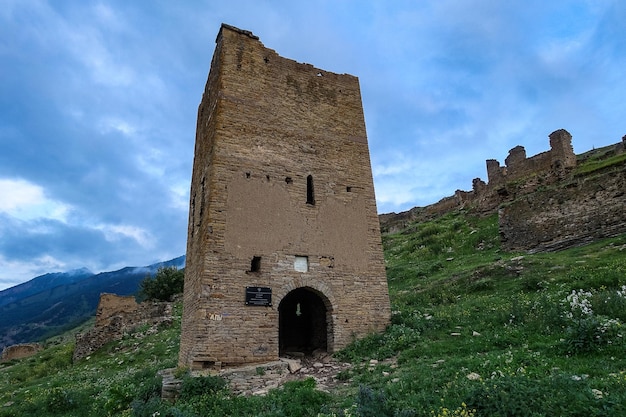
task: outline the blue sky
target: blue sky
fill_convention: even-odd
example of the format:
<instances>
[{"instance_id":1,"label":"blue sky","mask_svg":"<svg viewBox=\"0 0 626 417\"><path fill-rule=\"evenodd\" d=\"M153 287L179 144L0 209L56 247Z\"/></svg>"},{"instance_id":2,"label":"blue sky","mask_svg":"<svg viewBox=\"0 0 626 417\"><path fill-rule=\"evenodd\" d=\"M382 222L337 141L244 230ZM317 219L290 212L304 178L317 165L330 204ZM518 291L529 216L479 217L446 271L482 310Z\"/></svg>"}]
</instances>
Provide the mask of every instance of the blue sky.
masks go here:
<instances>
[{"instance_id":1,"label":"blue sky","mask_svg":"<svg viewBox=\"0 0 626 417\"><path fill-rule=\"evenodd\" d=\"M470 190L473 177L486 178L485 159L495 158L503 163L509 149L522 144L530 156L548 149L548 134L563 127L571 133L576 153L618 142L626 132L625 103L626 75L626 2L615 0L528 0L522 1L470 0L377 1L371 0L250 1L0 0L0 290L44 273L86 267L95 272L167 260L185 253L189 191L197 109L210 65L216 35L222 22L254 32L266 46L283 56L333 72L354 74L360 78L379 212L397 212L433 203L459 189Z\"/></svg>"}]
</instances>

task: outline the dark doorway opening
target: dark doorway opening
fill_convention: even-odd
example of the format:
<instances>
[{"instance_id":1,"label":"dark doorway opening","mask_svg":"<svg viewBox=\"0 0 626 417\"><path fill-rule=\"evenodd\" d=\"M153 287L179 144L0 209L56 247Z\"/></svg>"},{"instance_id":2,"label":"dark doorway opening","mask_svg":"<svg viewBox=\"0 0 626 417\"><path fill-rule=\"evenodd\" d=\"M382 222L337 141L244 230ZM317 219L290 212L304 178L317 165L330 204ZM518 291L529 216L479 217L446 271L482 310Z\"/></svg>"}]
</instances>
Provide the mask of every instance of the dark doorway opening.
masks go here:
<instances>
[{"instance_id":1,"label":"dark doorway opening","mask_svg":"<svg viewBox=\"0 0 626 417\"><path fill-rule=\"evenodd\" d=\"M279 304L279 350L281 355L292 352L299 352L309 356L316 350L327 350L328 339L327 310L325 303L319 295L311 289L303 288L298 288L287 294Z\"/></svg>"}]
</instances>

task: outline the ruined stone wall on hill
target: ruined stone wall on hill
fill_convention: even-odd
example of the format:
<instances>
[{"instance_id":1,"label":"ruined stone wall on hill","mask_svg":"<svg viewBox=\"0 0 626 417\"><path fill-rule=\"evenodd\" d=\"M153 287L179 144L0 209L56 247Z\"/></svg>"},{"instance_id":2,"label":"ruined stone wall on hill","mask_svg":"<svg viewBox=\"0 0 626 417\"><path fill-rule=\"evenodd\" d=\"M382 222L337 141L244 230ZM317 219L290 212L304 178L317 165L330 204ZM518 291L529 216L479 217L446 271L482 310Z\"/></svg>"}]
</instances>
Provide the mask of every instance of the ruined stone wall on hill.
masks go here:
<instances>
[{"instance_id":1,"label":"ruined stone wall on hill","mask_svg":"<svg viewBox=\"0 0 626 417\"><path fill-rule=\"evenodd\" d=\"M93 329L76 335L76 344L72 359L76 361L86 357L93 353L110 341L119 340L129 331L142 325L154 326L171 324L173 319L172 314L173 304L166 302L144 302L138 305L132 296L121 296L106 293L101 296L96 315L96 322Z\"/></svg>"},{"instance_id":2,"label":"ruined stone wall on hill","mask_svg":"<svg viewBox=\"0 0 626 417\"><path fill-rule=\"evenodd\" d=\"M554 172L556 173L576 167L576 156L573 151L571 134L564 129L560 129L549 134L550 150L538 154L529 158L526 157L526 152L523 146L517 146L511 149L508 156L505 160L505 166L501 167L498 161L492 159L487 161L488 184L493 187L509 182L525 178L531 175L547 172Z\"/></svg>"},{"instance_id":3,"label":"ruined stone wall on hill","mask_svg":"<svg viewBox=\"0 0 626 417\"><path fill-rule=\"evenodd\" d=\"M456 191L455 196L447 197L432 205L397 214L380 215L382 233L393 233L401 231L412 222L428 220L453 210L465 209L475 214L484 215L498 212L503 249L527 251L557 250L626 232L625 182L626 162L587 174L575 174L577 162L571 146L571 135L561 128L550 135L551 150L528 158L523 147L519 146L511 149L504 168L495 160L487 160L487 169L490 180L488 184L478 178L474 180L472 191ZM582 154L577 158L583 163L589 158L609 158L626 152L626 135L617 144Z\"/></svg>"},{"instance_id":4,"label":"ruined stone wall on hill","mask_svg":"<svg viewBox=\"0 0 626 417\"><path fill-rule=\"evenodd\" d=\"M112 318L121 314L126 314L134 312L138 309L138 304L136 301L134 296L120 296L115 294L105 293L101 293L98 307L97 307L95 319L96 319L95 326L100 327L106 326L110 324Z\"/></svg>"},{"instance_id":5,"label":"ruined stone wall on hill","mask_svg":"<svg viewBox=\"0 0 626 417\"><path fill-rule=\"evenodd\" d=\"M495 212L500 204L507 201L512 201L520 193L532 192L534 183L539 179L542 184L549 184L562 179L576 166L576 159L571 142L573 138L564 128L550 133L549 138L551 149L528 158L524 146L516 146L510 150L503 167L496 159L490 159L486 161L488 184L479 178L474 178L471 191L457 190L453 196L445 197L436 203L422 208L415 208L405 212L399 213L384 214L379 217L383 233L393 233L400 230L411 222L418 220L426 220L457 209L468 209L479 215L487 215Z\"/></svg>"},{"instance_id":6,"label":"ruined stone wall on hill","mask_svg":"<svg viewBox=\"0 0 626 417\"><path fill-rule=\"evenodd\" d=\"M43 349L42 345L38 343L28 343L24 344L19 344L5 347L2 352L0 362L10 361L11 360L20 359L32 356Z\"/></svg>"},{"instance_id":7,"label":"ruined stone wall on hill","mask_svg":"<svg viewBox=\"0 0 626 417\"><path fill-rule=\"evenodd\" d=\"M507 204L503 204L499 210L499 223L502 245L505 250L546 251L558 250L591 242L598 239L626 233L626 164L600 172L596 172L588 176L576 177L557 187L540 188Z\"/></svg>"}]
</instances>

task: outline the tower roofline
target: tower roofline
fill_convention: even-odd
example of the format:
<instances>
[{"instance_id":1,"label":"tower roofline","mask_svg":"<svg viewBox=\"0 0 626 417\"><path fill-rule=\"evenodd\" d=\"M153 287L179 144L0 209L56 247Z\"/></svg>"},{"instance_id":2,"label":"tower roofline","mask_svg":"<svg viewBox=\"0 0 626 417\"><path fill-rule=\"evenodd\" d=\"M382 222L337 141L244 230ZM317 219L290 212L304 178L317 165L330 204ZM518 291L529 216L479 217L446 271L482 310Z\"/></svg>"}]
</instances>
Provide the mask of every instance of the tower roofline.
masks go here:
<instances>
[{"instance_id":1,"label":"tower roofline","mask_svg":"<svg viewBox=\"0 0 626 417\"><path fill-rule=\"evenodd\" d=\"M231 25L224 23L222 23L216 39L216 44L221 36L224 29L227 29L246 36L250 37L250 38L255 40L259 40L259 37L255 35L250 31L241 29Z\"/></svg>"}]
</instances>

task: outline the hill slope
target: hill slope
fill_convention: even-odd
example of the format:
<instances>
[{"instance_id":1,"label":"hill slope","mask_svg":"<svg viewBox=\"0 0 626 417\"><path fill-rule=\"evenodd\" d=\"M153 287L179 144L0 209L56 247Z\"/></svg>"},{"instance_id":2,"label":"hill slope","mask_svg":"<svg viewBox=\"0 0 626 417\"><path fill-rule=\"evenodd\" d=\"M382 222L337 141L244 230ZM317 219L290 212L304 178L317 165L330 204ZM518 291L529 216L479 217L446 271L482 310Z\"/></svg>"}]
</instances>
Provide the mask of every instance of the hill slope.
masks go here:
<instances>
[{"instance_id":1,"label":"hill slope","mask_svg":"<svg viewBox=\"0 0 626 417\"><path fill-rule=\"evenodd\" d=\"M496 217L476 218L457 211L432 221L409 224L403 231L383 237L389 285L394 315L387 332L360 340L335 356L353 365L336 376L345 383L330 394L313 391L313 382L300 382L272 392L266 397L234 398L212 378L184 382L185 396L174 405L159 401L157 370L176 364L179 324L154 332L142 329L81 362L71 365L71 343L52 346L38 355L0 370L0 416L19 415L138 415L231 416L337 416L529 416L570 415L591 416L626 415L626 363L623 325L626 319L626 234L562 252L525 255L500 251Z\"/></svg>"}]
</instances>

